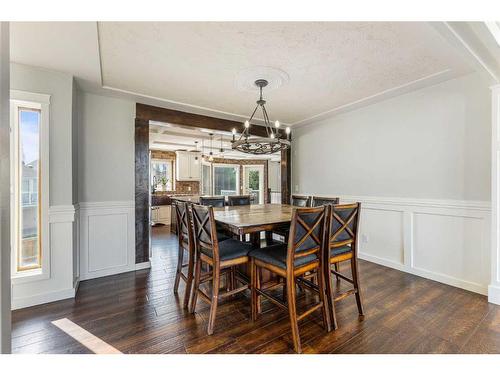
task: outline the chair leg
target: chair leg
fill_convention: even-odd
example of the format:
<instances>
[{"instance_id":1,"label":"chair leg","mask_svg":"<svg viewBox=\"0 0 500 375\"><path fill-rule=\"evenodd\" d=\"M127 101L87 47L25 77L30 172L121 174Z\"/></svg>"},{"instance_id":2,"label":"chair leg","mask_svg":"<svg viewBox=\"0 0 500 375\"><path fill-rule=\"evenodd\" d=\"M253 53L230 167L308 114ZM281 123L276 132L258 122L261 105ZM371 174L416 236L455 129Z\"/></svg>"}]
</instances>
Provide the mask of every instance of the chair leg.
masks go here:
<instances>
[{"instance_id":1,"label":"chair leg","mask_svg":"<svg viewBox=\"0 0 500 375\"><path fill-rule=\"evenodd\" d=\"M188 269L184 299L183 305L185 309L186 308L188 307L191 294L194 275L194 258L192 254L189 254L188 265Z\"/></svg>"},{"instance_id":2,"label":"chair leg","mask_svg":"<svg viewBox=\"0 0 500 375\"><path fill-rule=\"evenodd\" d=\"M360 287L359 286L359 276L357 264L357 260L355 257L351 258L351 269L354 287L356 291L355 296L358 309L359 315L364 316L364 312L362 303Z\"/></svg>"},{"instance_id":3,"label":"chair leg","mask_svg":"<svg viewBox=\"0 0 500 375\"><path fill-rule=\"evenodd\" d=\"M212 270L213 283L211 303L210 312L207 331L208 335L212 335L213 333L218 303L218 296L220 285L220 270L218 264L213 266Z\"/></svg>"},{"instance_id":4,"label":"chair leg","mask_svg":"<svg viewBox=\"0 0 500 375\"><path fill-rule=\"evenodd\" d=\"M174 287L173 289L175 294L177 294L180 280L182 269L183 260L184 250L181 245L180 247L179 245L178 259L175 278Z\"/></svg>"},{"instance_id":5,"label":"chair leg","mask_svg":"<svg viewBox=\"0 0 500 375\"><path fill-rule=\"evenodd\" d=\"M280 277L280 281L284 282L283 283L282 294L282 298L285 302L287 299L287 288L286 279Z\"/></svg>"},{"instance_id":6,"label":"chair leg","mask_svg":"<svg viewBox=\"0 0 500 375\"><path fill-rule=\"evenodd\" d=\"M339 272L339 263L334 263L334 270L337 272ZM338 275L336 275L336 280L338 284L340 281L340 279Z\"/></svg>"},{"instance_id":7,"label":"chair leg","mask_svg":"<svg viewBox=\"0 0 500 375\"><path fill-rule=\"evenodd\" d=\"M323 271L322 273L322 269L318 269L316 273L316 277L318 282L319 296L320 300L323 304L322 311L324 328L329 332L331 331L331 326L329 310L329 305L325 290L325 276Z\"/></svg>"},{"instance_id":8,"label":"chair leg","mask_svg":"<svg viewBox=\"0 0 500 375\"><path fill-rule=\"evenodd\" d=\"M200 258L196 260L195 269L193 291L191 295L191 301L189 311L190 313L194 313L195 311L197 300L200 282L202 262Z\"/></svg>"},{"instance_id":9,"label":"chair leg","mask_svg":"<svg viewBox=\"0 0 500 375\"><path fill-rule=\"evenodd\" d=\"M296 306L295 283L295 279L292 274L292 276L287 278L287 292L288 306L292 335L294 346L295 351L300 354L302 352L297 317Z\"/></svg>"},{"instance_id":10,"label":"chair leg","mask_svg":"<svg viewBox=\"0 0 500 375\"><path fill-rule=\"evenodd\" d=\"M236 287L236 266L233 266L231 269L231 290L234 290Z\"/></svg>"},{"instance_id":11,"label":"chair leg","mask_svg":"<svg viewBox=\"0 0 500 375\"><path fill-rule=\"evenodd\" d=\"M257 318L257 295L256 286L257 268L255 262L253 258L251 258L250 263L251 288L251 320L256 322Z\"/></svg>"},{"instance_id":12,"label":"chair leg","mask_svg":"<svg viewBox=\"0 0 500 375\"><path fill-rule=\"evenodd\" d=\"M333 280L329 260L328 263L324 266L326 296L328 300L329 305L330 319L331 328L335 331L338 327L336 317L335 305L334 298L334 290L332 286Z\"/></svg>"}]
</instances>

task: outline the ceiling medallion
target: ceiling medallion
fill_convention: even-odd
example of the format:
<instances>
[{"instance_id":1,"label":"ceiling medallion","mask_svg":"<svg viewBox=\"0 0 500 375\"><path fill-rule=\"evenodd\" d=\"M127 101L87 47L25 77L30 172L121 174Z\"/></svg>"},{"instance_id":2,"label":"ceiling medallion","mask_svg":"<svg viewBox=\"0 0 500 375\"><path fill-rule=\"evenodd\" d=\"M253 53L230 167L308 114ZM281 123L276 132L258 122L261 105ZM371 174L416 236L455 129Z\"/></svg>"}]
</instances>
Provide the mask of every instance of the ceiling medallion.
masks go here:
<instances>
[{"instance_id":1,"label":"ceiling medallion","mask_svg":"<svg viewBox=\"0 0 500 375\"><path fill-rule=\"evenodd\" d=\"M260 93L259 100L256 101L257 105L249 119L244 124L244 128L237 141L236 138L236 129L232 130L233 136L231 148L245 153L258 155L271 154L290 147L290 128L286 127L286 138L282 138L282 135L279 130L280 124L277 120L274 123L274 130L265 107L266 102L263 98L262 93L262 89L268 85L268 81L264 79L259 79L255 81L255 86L259 87ZM259 107L261 108L267 133L267 137L250 137L249 130L251 122Z\"/></svg>"}]
</instances>

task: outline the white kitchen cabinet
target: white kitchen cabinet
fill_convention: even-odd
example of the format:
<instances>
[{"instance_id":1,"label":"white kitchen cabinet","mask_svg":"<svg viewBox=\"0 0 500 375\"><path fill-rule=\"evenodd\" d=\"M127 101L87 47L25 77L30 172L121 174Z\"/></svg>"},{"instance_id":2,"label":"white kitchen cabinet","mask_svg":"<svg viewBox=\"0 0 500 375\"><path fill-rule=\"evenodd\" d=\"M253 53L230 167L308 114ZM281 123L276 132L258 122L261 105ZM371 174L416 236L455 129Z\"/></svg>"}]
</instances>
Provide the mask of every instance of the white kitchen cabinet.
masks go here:
<instances>
[{"instance_id":1,"label":"white kitchen cabinet","mask_svg":"<svg viewBox=\"0 0 500 375\"><path fill-rule=\"evenodd\" d=\"M181 181L200 181L200 153L196 152L178 151L176 153L176 180ZM195 158L198 157L198 160Z\"/></svg>"},{"instance_id":2,"label":"white kitchen cabinet","mask_svg":"<svg viewBox=\"0 0 500 375\"><path fill-rule=\"evenodd\" d=\"M170 225L171 223L171 206L169 205L161 205L163 206L159 206L158 215L158 221L166 225Z\"/></svg>"}]
</instances>

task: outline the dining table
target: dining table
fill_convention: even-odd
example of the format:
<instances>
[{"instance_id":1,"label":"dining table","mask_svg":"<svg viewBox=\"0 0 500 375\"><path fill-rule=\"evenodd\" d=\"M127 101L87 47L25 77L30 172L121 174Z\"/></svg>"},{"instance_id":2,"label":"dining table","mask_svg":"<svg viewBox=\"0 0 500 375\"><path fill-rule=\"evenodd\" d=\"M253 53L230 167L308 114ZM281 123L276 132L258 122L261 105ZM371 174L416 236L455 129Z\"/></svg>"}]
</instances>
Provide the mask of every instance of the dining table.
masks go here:
<instances>
[{"instance_id":1,"label":"dining table","mask_svg":"<svg viewBox=\"0 0 500 375\"><path fill-rule=\"evenodd\" d=\"M260 247L261 241L260 232L266 232L266 238L270 243L272 240L272 231L282 231L289 228L292 216L293 206L285 204L255 204L257 205L227 206L218 208L214 207L214 218L218 227L239 237L249 234L251 241L255 247Z\"/></svg>"}]
</instances>

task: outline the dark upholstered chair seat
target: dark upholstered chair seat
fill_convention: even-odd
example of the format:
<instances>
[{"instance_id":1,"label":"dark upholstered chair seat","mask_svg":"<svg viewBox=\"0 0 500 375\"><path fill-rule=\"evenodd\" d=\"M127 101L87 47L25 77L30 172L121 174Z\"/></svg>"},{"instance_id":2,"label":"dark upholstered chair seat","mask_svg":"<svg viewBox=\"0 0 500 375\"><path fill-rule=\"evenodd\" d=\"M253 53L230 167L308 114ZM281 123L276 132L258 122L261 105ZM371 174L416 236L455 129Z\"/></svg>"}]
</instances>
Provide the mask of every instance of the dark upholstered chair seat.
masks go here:
<instances>
[{"instance_id":1,"label":"dark upholstered chair seat","mask_svg":"<svg viewBox=\"0 0 500 375\"><path fill-rule=\"evenodd\" d=\"M248 254L253 248L251 244L245 243L229 238L219 243L219 257L220 261L225 261L245 256L249 255ZM200 251L208 256L212 257L212 251L207 249L201 249Z\"/></svg>"},{"instance_id":2,"label":"dark upholstered chair seat","mask_svg":"<svg viewBox=\"0 0 500 375\"><path fill-rule=\"evenodd\" d=\"M230 239L230 237L225 234L221 232L217 232L217 238L218 242L220 242Z\"/></svg>"},{"instance_id":3,"label":"dark upholstered chair seat","mask_svg":"<svg viewBox=\"0 0 500 375\"><path fill-rule=\"evenodd\" d=\"M287 249L287 244L277 244L274 245L258 249L252 251L249 255L254 258L273 265L281 268L286 269ZM317 258L315 254L297 258L295 261L295 267L299 267L315 261Z\"/></svg>"},{"instance_id":4,"label":"dark upholstered chair seat","mask_svg":"<svg viewBox=\"0 0 500 375\"><path fill-rule=\"evenodd\" d=\"M343 247L333 248L331 249L330 254L331 257L337 256L346 253L351 252L352 250L350 246L341 246Z\"/></svg>"}]
</instances>

